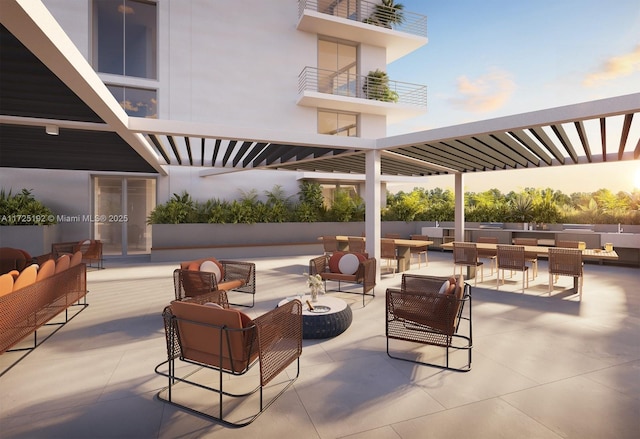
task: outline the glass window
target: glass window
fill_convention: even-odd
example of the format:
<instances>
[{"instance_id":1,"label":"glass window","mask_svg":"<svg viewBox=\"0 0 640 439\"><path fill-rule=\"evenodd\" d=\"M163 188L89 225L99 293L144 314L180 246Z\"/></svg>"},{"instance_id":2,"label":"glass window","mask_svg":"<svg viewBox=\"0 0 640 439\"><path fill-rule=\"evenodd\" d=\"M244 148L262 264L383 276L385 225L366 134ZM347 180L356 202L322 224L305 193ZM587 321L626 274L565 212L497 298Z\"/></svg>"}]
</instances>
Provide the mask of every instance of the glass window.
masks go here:
<instances>
[{"instance_id":1,"label":"glass window","mask_svg":"<svg viewBox=\"0 0 640 439\"><path fill-rule=\"evenodd\" d=\"M94 0L94 46L95 50L94 59L94 64L98 72L153 79L157 79L157 12L155 3L141 0Z\"/></svg>"},{"instance_id":2,"label":"glass window","mask_svg":"<svg viewBox=\"0 0 640 439\"><path fill-rule=\"evenodd\" d=\"M158 118L157 107L157 91L153 90L115 85L107 85L108 88L129 116L147 118Z\"/></svg>"},{"instance_id":3,"label":"glass window","mask_svg":"<svg viewBox=\"0 0 640 439\"><path fill-rule=\"evenodd\" d=\"M319 92L334 94L345 96L356 96L358 91L357 82L357 46L340 42L320 39L318 42L318 63L319 75L318 82Z\"/></svg>"},{"instance_id":4,"label":"glass window","mask_svg":"<svg viewBox=\"0 0 640 439\"><path fill-rule=\"evenodd\" d=\"M343 113L325 110L318 110L318 133L332 135L358 137L357 122L357 114L349 113Z\"/></svg>"}]
</instances>

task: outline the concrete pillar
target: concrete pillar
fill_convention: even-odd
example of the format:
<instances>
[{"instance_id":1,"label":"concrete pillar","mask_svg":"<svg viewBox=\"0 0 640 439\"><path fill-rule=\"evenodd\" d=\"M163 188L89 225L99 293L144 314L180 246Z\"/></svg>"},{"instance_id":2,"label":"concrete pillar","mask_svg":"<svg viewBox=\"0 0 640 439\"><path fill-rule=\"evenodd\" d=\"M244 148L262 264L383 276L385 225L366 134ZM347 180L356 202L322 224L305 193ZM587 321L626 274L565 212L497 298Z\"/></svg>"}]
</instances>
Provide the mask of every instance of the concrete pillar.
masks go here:
<instances>
[{"instance_id":1,"label":"concrete pillar","mask_svg":"<svg viewBox=\"0 0 640 439\"><path fill-rule=\"evenodd\" d=\"M464 182L463 173L455 173L455 224L454 228L455 232L455 241L464 241L464 225L465 221L464 208Z\"/></svg>"},{"instance_id":2,"label":"concrete pillar","mask_svg":"<svg viewBox=\"0 0 640 439\"><path fill-rule=\"evenodd\" d=\"M366 175L365 180L366 184L365 199L366 206L365 217L366 249L370 257L375 257L379 264L381 252L380 248L381 228L380 210L381 206L381 152L377 150L368 150L365 155L366 167ZM380 271L379 266L376 271L377 283L380 279Z\"/></svg>"}]
</instances>

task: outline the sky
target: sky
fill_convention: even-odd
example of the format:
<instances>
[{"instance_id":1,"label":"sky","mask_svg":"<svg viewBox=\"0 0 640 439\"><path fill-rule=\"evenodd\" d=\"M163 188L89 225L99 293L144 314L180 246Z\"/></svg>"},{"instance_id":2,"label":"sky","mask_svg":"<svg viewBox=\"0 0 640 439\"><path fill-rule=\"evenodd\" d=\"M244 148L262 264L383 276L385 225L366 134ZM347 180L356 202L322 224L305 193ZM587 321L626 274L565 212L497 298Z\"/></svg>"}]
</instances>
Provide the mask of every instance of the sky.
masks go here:
<instances>
[{"instance_id":1,"label":"sky","mask_svg":"<svg viewBox=\"0 0 640 439\"><path fill-rule=\"evenodd\" d=\"M398 81L428 85L428 109L425 115L390 125L386 134L393 135L461 124L640 92L640 0L490 0L395 0L404 5L404 11L426 14L428 44L389 65L387 69L390 78ZM640 160L624 163L568 166L543 169L490 172L465 175L465 190L478 192L494 188L504 191L519 190L528 187L550 187L565 193L594 191L605 187L615 192L640 188ZM453 176L431 177L425 187L453 187ZM637 141L640 130L640 121L633 120L631 140Z\"/></svg>"}]
</instances>

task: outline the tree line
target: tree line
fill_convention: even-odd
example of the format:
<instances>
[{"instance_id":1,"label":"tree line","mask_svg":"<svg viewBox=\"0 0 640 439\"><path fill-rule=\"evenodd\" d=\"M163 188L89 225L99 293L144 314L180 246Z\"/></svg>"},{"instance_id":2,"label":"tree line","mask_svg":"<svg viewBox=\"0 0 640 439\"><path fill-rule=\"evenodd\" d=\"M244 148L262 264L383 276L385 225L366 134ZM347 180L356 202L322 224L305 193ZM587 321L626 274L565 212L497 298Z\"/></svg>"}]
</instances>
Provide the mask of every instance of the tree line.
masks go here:
<instances>
[{"instance_id":1,"label":"tree line","mask_svg":"<svg viewBox=\"0 0 640 439\"><path fill-rule=\"evenodd\" d=\"M195 201L188 193L176 194L167 202L159 205L152 211L148 219L148 223L252 223L275 222L316 222L325 221L336 222L365 221L365 204L363 199L344 190L337 189L332 200L325 200L319 182L301 182L297 196L288 196L278 184L260 196L256 190L245 192L235 201L212 199L205 201ZM550 189L527 188L518 192L512 191L505 194L496 189L480 192L465 192L465 220L471 222L516 222L594 224L598 223L611 224L640 224L640 191L614 193L605 188L591 193L584 192L567 195L558 190ZM430 189L415 188L410 192L387 193L386 206L382 208L381 217L382 221L454 221L455 195L450 189Z\"/></svg>"}]
</instances>

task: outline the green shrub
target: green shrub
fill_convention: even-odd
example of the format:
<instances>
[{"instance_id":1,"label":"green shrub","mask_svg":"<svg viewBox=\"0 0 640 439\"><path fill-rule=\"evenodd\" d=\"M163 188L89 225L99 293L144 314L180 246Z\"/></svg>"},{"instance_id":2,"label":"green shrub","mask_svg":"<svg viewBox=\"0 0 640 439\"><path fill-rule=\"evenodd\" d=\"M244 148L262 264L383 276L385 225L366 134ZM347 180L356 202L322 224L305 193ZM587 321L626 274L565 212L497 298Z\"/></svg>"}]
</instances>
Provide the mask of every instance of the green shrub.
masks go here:
<instances>
[{"instance_id":1,"label":"green shrub","mask_svg":"<svg viewBox=\"0 0 640 439\"><path fill-rule=\"evenodd\" d=\"M46 206L32 195L32 190L28 190L23 188L21 192L13 196L10 189L7 194L4 189L0 190L0 225L49 225L58 223L56 217L51 209Z\"/></svg>"}]
</instances>

